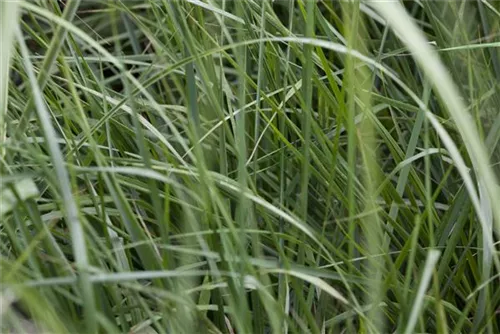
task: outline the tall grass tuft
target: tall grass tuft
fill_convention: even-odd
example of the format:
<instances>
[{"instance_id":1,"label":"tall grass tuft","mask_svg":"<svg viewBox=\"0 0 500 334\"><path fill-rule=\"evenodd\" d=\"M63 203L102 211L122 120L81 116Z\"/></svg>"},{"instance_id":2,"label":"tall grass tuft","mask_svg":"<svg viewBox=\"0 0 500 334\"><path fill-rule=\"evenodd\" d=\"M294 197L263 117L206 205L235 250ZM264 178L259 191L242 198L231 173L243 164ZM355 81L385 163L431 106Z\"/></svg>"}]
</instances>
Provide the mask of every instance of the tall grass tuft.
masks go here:
<instances>
[{"instance_id":1,"label":"tall grass tuft","mask_svg":"<svg viewBox=\"0 0 500 334\"><path fill-rule=\"evenodd\" d=\"M498 168L500 131L500 7L497 1L382 1L242 0L52 1L0 0L0 271L0 329L7 333L491 333L500 331L499 250L500 220Z\"/></svg>"}]
</instances>

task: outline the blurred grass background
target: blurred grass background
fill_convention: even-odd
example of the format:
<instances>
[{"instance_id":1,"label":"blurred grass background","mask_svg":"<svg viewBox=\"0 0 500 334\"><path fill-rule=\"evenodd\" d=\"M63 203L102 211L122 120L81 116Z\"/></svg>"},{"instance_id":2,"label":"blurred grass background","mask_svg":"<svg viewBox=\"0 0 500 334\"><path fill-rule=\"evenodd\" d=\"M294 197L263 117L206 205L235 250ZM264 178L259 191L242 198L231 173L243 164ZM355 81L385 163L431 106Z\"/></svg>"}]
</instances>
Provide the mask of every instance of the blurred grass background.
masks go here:
<instances>
[{"instance_id":1,"label":"blurred grass background","mask_svg":"<svg viewBox=\"0 0 500 334\"><path fill-rule=\"evenodd\" d=\"M1 332L23 333L498 333L500 305L498 236L500 220L498 171L500 128L500 1L440 1L180 0L115 1L93 0L38 1L0 0L0 208Z\"/></svg>"}]
</instances>

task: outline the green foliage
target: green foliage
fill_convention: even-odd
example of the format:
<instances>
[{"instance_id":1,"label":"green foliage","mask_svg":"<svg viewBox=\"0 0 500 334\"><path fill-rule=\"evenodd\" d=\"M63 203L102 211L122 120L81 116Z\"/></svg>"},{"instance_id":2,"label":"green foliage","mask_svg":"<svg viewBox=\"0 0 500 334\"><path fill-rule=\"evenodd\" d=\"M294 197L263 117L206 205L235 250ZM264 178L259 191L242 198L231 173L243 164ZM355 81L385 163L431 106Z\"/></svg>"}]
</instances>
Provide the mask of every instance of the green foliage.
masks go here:
<instances>
[{"instance_id":1,"label":"green foliage","mask_svg":"<svg viewBox=\"0 0 500 334\"><path fill-rule=\"evenodd\" d=\"M0 1L1 36L0 65L0 211L1 258L0 320L2 332L169 333L389 333L463 333L498 333L500 304L498 238L500 230L498 171L500 128L500 57L500 6L494 1L319 2L308 0L63 1Z\"/></svg>"}]
</instances>

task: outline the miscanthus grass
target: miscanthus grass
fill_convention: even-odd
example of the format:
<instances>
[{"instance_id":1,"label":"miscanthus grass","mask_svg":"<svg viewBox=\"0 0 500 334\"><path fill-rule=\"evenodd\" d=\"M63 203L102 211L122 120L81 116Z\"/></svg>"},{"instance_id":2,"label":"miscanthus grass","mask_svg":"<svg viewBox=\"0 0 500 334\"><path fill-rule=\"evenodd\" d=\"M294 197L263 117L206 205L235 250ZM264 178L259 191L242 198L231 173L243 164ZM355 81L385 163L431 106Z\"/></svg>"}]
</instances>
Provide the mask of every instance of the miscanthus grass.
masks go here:
<instances>
[{"instance_id":1,"label":"miscanthus grass","mask_svg":"<svg viewBox=\"0 0 500 334\"><path fill-rule=\"evenodd\" d=\"M498 247L500 220L498 169L500 130L500 10L499 1L374 1L250 0L44 1L0 0L0 239L1 255L0 321L2 333L497 333L500 329L500 261Z\"/></svg>"}]
</instances>

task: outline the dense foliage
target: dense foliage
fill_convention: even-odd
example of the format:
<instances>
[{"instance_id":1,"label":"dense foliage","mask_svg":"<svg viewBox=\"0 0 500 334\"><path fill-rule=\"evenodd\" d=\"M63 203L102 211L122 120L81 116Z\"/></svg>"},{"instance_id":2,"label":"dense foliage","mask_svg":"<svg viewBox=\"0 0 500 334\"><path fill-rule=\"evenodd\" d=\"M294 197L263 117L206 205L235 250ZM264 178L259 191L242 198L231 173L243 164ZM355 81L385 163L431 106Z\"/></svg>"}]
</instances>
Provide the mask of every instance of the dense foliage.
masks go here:
<instances>
[{"instance_id":1,"label":"dense foliage","mask_svg":"<svg viewBox=\"0 0 500 334\"><path fill-rule=\"evenodd\" d=\"M500 332L499 241L500 219L498 171L500 128L500 1L355 1L269 0L19 1L0 0L0 176L1 318L2 332L99 333L424 333L496 333Z\"/></svg>"}]
</instances>

